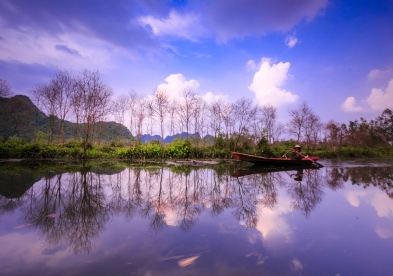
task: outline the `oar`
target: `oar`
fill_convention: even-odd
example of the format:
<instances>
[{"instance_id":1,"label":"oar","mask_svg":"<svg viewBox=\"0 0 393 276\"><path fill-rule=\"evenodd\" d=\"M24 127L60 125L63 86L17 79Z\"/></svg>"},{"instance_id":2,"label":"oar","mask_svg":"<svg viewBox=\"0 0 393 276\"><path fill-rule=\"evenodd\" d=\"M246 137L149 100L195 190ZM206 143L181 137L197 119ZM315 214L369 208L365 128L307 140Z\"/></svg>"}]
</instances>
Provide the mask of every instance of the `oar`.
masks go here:
<instances>
[{"instance_id":1,"label":"oar","mask_svg":"<svg viewBox=\"0 0 393 276\"><path fill-rule=\"evenodd\" d=\"M285 158L283 157L287 158L286 155L288 153L292 150L291 149L289 150L283 155L282 156L281 158Z\"/></svg>"},{"instance_id":2,"label":"oar","mask_svg":"<svg viewBox=\"0 0 393 276\"><path fill-rule=\"evenodd\" d=\"M305 156L301 154L302 157L309 160L313 163L318 165L318 166L322 167L322 165L308 157L309 156Z\"/></svg>"}]
</instances>

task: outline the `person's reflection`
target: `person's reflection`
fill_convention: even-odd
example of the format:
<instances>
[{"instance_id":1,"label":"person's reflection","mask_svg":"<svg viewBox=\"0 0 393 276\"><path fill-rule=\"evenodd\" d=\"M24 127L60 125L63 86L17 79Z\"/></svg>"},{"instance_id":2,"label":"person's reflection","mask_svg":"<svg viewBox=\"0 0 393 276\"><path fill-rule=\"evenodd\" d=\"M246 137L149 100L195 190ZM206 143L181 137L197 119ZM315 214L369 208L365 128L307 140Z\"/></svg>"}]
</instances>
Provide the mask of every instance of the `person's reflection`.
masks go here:
<instances>
[{"instance_id":1,"label":"person's reflection","mask_svg":"<svg viewBox=\"0 0 393 276\"><path fill-rule=\"evenodd\" d=\"M303 169L298 169L296 173L297 174L293 174L290 176L295 176L294 179L295 181L300 182L303 180L303 174L304 176Z\"/></svg>"}]
</instances>

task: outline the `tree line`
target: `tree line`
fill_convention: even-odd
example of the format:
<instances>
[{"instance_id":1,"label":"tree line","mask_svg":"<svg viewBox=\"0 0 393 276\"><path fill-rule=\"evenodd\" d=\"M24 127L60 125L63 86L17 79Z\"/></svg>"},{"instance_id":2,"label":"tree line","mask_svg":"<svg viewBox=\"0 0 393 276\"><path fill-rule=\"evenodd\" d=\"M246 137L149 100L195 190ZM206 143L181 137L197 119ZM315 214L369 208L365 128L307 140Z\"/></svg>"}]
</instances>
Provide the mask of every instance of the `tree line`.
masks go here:
<instances>
[{"instance_id":1,"label":"tree line","mask_svg":"<svg viewBox=\"0 0 393 276\"><path fill-rule=\"evenodd\" d=\"M76 122L75 137L81 137L85 154L94 133L98 131L96 123L112 118L129 129L132 135L129 146L141 144L142 134L160 133L161 157L165 157L164 136L185 132L187 136L191 133L198 134L192 138L195 147L211 145L214 151L221 150L226 152L255 149L264 149L268 145L278 144L284 140L290 140L296 143L301 143L308 148L322 145L330 149L339 148L343 146L391 146L393 141L393 115L390 109L384 110L381 115L369 122L362 118L345 124L331 120L325 124L306 102L301 103L298 107L288 110L289 120L286 124L277 119L277 109L270 105L259 106L255 101L243 97L230 104L220 97L209 104L190 87L184 88L174 100L169 96L174 91L167 91L158 85L150 95L142 95L132 90L126 95L113 97L113 89L105 83L99 71L86 70L77 76L66 70L58 70L47 82L34 85L29 92L33 101L49 118L48 139L52 143L55 127L60 128L60 141L65 143L64 126L66 121ZM4 80L0 80L0 97L8 97L12 95L10 85ZM210 140L202 139L210 136ZM61 123L55 124L55 119Z\"/></svg>"}]
</instances>

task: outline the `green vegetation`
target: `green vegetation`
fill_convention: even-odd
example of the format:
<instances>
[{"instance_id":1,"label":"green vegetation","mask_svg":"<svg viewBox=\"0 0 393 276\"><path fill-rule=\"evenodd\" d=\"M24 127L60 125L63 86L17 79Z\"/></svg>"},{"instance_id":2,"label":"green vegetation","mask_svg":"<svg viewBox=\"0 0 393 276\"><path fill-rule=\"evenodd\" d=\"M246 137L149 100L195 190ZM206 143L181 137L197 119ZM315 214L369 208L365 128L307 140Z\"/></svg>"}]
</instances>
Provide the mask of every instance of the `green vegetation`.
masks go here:
<instances>
[{"instance_id":1,"label":"green vegetation","mask_svg":"<svg viewBox=\"0 0 393 276\"><path fill-rule=\"evenodd\" d=\"M28 142L22 138L12 137L5 142L0 142L0 154L1 158L21 158L44 159L82 159L83 155L83 146L81 141L71 140L64 144L58 143L51 144L35 142ZM112 142L97 144L89 144L86 153L86 159L115 159L134 160L161 159L161 146L155 142L128 146L120 141ZM304 154L313 155L317 155L326 158L381 157L389 157L393 156L393 148L380 146L370 147L356 147L348 145L332 148L325 144L307 148L303 150ZM226 151L225 147L212 144L198 147L189 140L183 139L177 139L170 144L166 144L164 148L165 152L164 158L230 158L230 151ZM249 140L247 144L246 140L237 148L241 152L269 157L283 156L297 142L293 141L286 141L279 144L269 145L263 141L254 146Z\"/></svg>"},{"instance_id":2,"label":"green vegetation","mask_svg":"<svg viewBox=\"0 0 393 276\"><path fill-rule=\"evenodd\" d=\"M20 137L27 141L32 141L38 143L56 144L62 140L61 133L62 127L62 123L60 119L56 117L47 116L36 107L27 96L18 95L11 98L0 98L0 141L6 141L11 137ZM107 142L118 139L131 139L131 133L124 125L113 122L96 122L93 127L93 134L90 141L97 142L103 141ZM64 123L64 134L65 140L75 139L80 140L82 137L81 127L78 127L78 124L66 121Z\"/></svg>"},{"instance_id":3,"label":"green vegetation","mask_svg":"<svg viewBox=\"0 0 393 276\"><path fill-rule=\"evenodd\" d=\"M286 130L284 126L277 125L269 131L262 127L252 132L252 124L247 128L243 122L237 131L224 133L217 128L214 136L210 135L205 139L197 135L187 134L186 138L180 138L168 143L162 144L157 140L153 140L149 143L142 143L140 139L135 140L128 129L124 125L113 122L100 122L90 123L88 140L84 135L82 130L84 125L62 120L55 116L47 116L43 113L25 96L15 96L11 98L0 98L0 158L62 159L109 159L138 160L172 158L231 158L231 151L236 151L268 157L279 157L286 153L296 144L302 144L304 155L315 155L325 158L391 157L393 156L393 112L388 109L384 110L380 116L368 122L364 119L350 121L348 125L330 121L326 124L313 125L304 123L316 118L307 105L303 104L300 109L292 111L293 118L297 118L300 113L310 113L310 119L299 120L299 124L292 136L297 139L285 140L273 139L269 133ZM296 125L295 119L293 121L291 125ZM236 116L231 120L236 121Z\"/></svg>"}]
</instances>

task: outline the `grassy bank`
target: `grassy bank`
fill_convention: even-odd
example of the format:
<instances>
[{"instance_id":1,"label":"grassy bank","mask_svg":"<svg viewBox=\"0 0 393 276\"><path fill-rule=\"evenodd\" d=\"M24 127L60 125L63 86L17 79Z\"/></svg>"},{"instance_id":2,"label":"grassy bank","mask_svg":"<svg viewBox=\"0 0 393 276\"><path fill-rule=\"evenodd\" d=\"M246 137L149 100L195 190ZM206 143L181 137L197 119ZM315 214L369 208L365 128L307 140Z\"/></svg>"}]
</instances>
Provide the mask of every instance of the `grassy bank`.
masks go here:
<instances>
[{"instance_id":1,"label":"grassy bank","mask_svg":"<svg viewBox=\"0 0 393 276\"><path fill-rule=\"evenodd\" d=\"M64 144L51 144L27 142L19 138L12 138L5 142L0 144L0 158L20 158L43 159L53 158L68 159L81 159L83 154L83 149L80 141L70 141ZM97 145L89 145L87 152L87 159L160 159L162 155L159 143L150 143L138 145L126 146L124 144L112 142L112 143ZM358 148L346 146L331 148L322 145L314 147L306 148L302 149L305 155L316 155L325 158L341 158L382 157L393 157L393 147L360 147ZM180 139L164 146L164 158L230 158L230 152L223 147L214 147L213 145L201 146L195 146L188 140L182 140ZM276 157L281 156L293 147L293 142L284 142L279 145L268 145L258 148L238 148L236 151L259 155L267 157Z\"/></svg>"}]
</instances>

